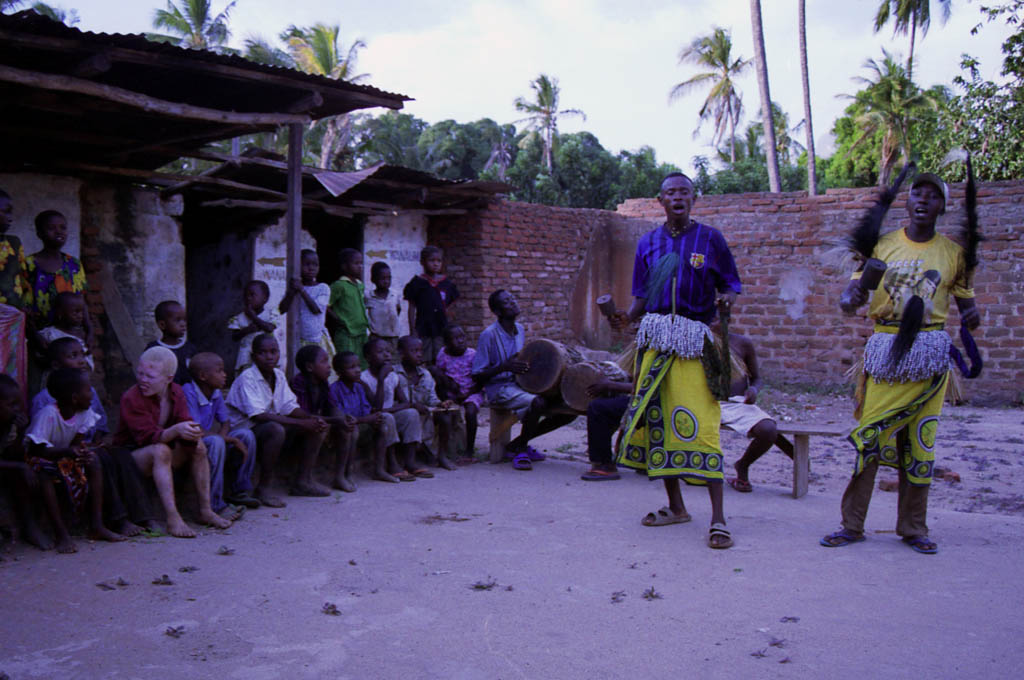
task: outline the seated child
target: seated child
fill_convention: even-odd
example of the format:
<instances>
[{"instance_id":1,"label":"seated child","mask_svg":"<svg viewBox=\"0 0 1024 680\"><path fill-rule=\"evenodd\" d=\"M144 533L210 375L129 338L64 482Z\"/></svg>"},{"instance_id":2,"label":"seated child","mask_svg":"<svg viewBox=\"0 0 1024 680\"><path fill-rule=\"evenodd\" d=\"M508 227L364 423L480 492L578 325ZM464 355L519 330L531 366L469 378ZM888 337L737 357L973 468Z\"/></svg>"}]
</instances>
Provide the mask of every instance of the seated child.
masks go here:
<instances>
[{"instance_id":1,"label":"seated child","mask_svg":"<svg viewBox=\"0 0 1024 680\"><path fill-rule=\"evenodd\" d=\"M51 341L47 348L47 354L50 362L49 369L54 370L63 367L75 368L81 370L89 370L89 366L80 340L75 337L60 337ZM99 443L109 432L106 412L96 390L92 388L90 408L98 417L94 426L84 433L84 441L91 443ZM30 406L29 417L33 416L45 406L56 403L56 399L50 394L49 390L45 388L34 396Z\"/></svg>"},{"instance_id":2,"label":"seated child","mask_svg":"<svg viewBox=\"0 0 1024 680\"><path fill-rule=\"evenodd\" d=\"M361 368L359 358L354 352L339 352L332 361L334 371L340 378L329 387L329 399L332 415L340 420L339 452L335 478L335 487L345 491L355 491L355 486L351 479L351 465L356 449L370 440L373 450L374 478L382 481L395 482L399 480L387 473L386 458L388 447L399 441L393 414L372 411L368 397L368 388L360 379Z\"/></svg>"},{"instance_id":3,"label":"seated child","mask_svg":"<svg viewBox=\"0 0 1024 680\"><path fill-rule=\"evenodd\" d=\"M473 462L475 458L475 443L478 426L478 414L483 405L483 390L472 378L472 366L476 353L475 349L468 347L468 337L460 325L449 325L443 333L445 345L438 354L436 361L436 367L446 379L443 390L446 397L463 408L466 430L466 462Z\"/></svg>"},{"instance_id":4,"label":"seated child","mask_svg":"<svg viewBox=\"0 0 1024 680\"><path fill-rule=\"evenodd\" d=\"M85 302L83 296L79 293L62 292L57 294L54 304L54 324L43 328L38 332L41 343L44 348L56 339L62 337L78 339L83 349L83 353L90 370L94 370L94 363L93 358L85 342L86 330L84 326L85 310Z\"/></svg>"},{"instance_id":5,"label":"seated child","mask_svg":"<svg viewBox=\"0 0 1024 680\"><path fill-rule=\"evenodd\" d=\"M364 297L365 289L363 281L363 257L360 251L350 248L345 248L339 254L341 277L330 286L330 296L328 314L336 328L334 336L334 345L337 352L352 351L357 354L364 366L363 347L367 337L368 321Z\"/></svg>"},{"instance_id":6,"label":"seated child","mask_svg":"<svg viewBox=\"0 0 1024 680\"><path fill-rule=\"evenodd\" d=\"M382 339L372 338L365 344L364 351L369 367L361 373L360 379L366 386L372 410L393 416L398 441L389 447L387 458L389 476L402 481L415 481L416 477L432 478L433 474L415 465L415 454L422 440L421 417L409 400L402 379L394 370L389 345ZM377 477L383 481L393 481L390 479Z\"/></svg>"},{"instance_id":7,"label":"seated child","mask_svg":"<svg viewBox=\"0 0 1024 680\"><path fill-rule=\"evenodd\" d=\"M320 497L330 495L329 490L314 481L313 474L315 463L329 428L324 420L303 410L289 386L284 372L276 368L280 360L279 345L272 334L260 334L252 341L252 355L253 365L238 375L232 384L226 402L231 410L232 428L249 427L256 438L260 469L259 482L255 491L256 498L264 505L276 508L285 507L284 501L272 491L277 459L286 442L295 442L302 452L296 477L290 489L290 495Z\"/></svg>"},{"instance_id":8,"label":"seated child","mask_svg":"<svg viewBox=\"0 0 1024 680\"><path fill-rule=\"evenodd\" d=\"M90 409L92 389L86 373L79 369L64 367L51 372L47 382L47 388L57 401L37 411L25 433L26 460L35 472L49 478L42 486L43 495L54 530L58 552L71 553L77 550L63 521L55 493L55 484L61 485L66 493L76 514L84 512L87 501L92 538L111 541L123 541L125 537L105 527L103 521L103 480L102 467L97 452L83 445L82 435L95 424L99 416Z\"/></svg>"},{"instance_id":9,"label":"seated child","mask_svg":"<svg viewBox=\"0 0 1024 680\"><path fill-rule=\"evenodd\" d=\"M365 295L365 303L369 324L370 335L382 338L390 344L394 356L397 356L398 348L397 343L399 335L399 315L401 311L401 302L396 293L390 289L392 278L391 270L387 263L378 260L371 267L371 281L374 285L374 289Z\"/></svg>"},{"instance_id":10,"label":"seated child","mask_svg":"<svg viewBox=\"0 0 1024 680\"><path fill-rule=\"evenodd\" d=\"M334 353L334 346L325 325L327 310L330 298L330 288L327 284L317 281L319 270L319 260L316 252L305 248L301 253L301 278L292 280L279 306L279 313L285 316L290 310L295 296L299 296L301 300L298 308L299 320L298 329L300 346L314 345L322 348L329 356Z\"/></svg>"},{"instance_id":11,"label":"seated child","mask_svg":"<svg viewBox=\"0 0 1024 680\"><path fill-rule=\"evenodd\" d=\"M451 424L451 414L438 409L448 409L454 406L453 401L443 401L437 395L435 380L431 374L423 365L423 344L420 338L412 336L403 336L398 342L401 355L401 362L396 371L404 379L412 406L419 413L421 422L422 446L427 449L431 461L448 470L457 469L448 459L447 454ZM436 455L428 448L433 439L435 422L437 427L439 443L439 450ZM406 461L406 466L414 465L414 461Z\"/></svg>"},{"instance_id":12,"label":"seated child","mask_svg":"<svg viewBox=\"0 0 1024 680\"><path fill-rule=\"evenodd\" d=\"M202 430L202 440L205 444L210 467L211 507L214 512L234 521L242 514L228 505L259 508L259 501L253 497L251 477L255 466L256 444L254 434L247 428L230 429L230 418L222 392L226 382L226 374L223 359L215 353L204 352L193 355L189 368L193 380L183 386L184 395L192 418ZM230 487L224 482L228 470L236 470Z\"/></svg>"},{"instance_id":13,"label":"seated child","mask_svg":"<svg viewBox=\"0 0 1024 680\"><path fill-rule=\"evenodd\" d=\"M168 533L175 537L192 538L197 534L183 520L175 501L173 469L188 463L199 502L199 521L222 530L232 525L230 521L213 512L210 499L210 471L206 448L201 439L202 429L191 417L182 387L172 381L177 369L177 359L170 350L158 346L146 350L140 357L136 371L137 384L124 393L120 402L120 424L114 439L115 445L131 448L133 458L143 475L152 477L166 515Z\"/></svg>"},{"instance_id":14,"label":"seated child","mask_svg":"<svg viewBox=\"0 0 1024 680\"><path fill-rule=\"evenodd\" d=\"M403 297L410 302L408 313L410 333L418 336L424 341L424 357L427 363L433 364L437 354L443 346L443 330L448 324L450 309L460 296L454 283L442 274L443 264L443 250L434 246L427 246L422 249L420 259L424 272L412 278L403 290Z\"/></svg>"},{"instance_id":15,"label":"seated child","mask_svg":"<svg viewBox=\"0 0 1024 680\"><path fill-rule=\"evenodd\" d=\"M235 364L235 376L252 365L251 350L253 340L258 334L271 333L277 328L278 317L273 308L267 306L270 295L270 288L264 281L252 280L244 287L244 311L229 320L228 329L232 331L232 339L240 343Z\"/></svg>"},{"instance_id":16,"label":"seated child","mask_svg":"<svg viewBox=\"0 0 1024 680\"><path fill-rule=\"evenodd\" d=\"M198 351L194 344L187 340L187 320L185 308L178 302L171 300L161 301L156 307L154 313L157 326L162 334L161 338L148 344L145 349L157 346L165 347L174 353L178 361L178 368L174 377L174 382L180 385L184 385L190 382L189 361Z\"/></svg>"},{"instance_id":17,"label":"seated child","mask_svg":"<svg viewBox=\"0 0 1024 680\"><path fill-rule=\"evenodd\" d=\"M26 541L43 550L54 548L54 542L44 534L36 521L36 517L41 500L40 483L37 475L25 461L24 450L24 433L28 423L22 411L21 391L16 381L6 374L0 374L0 480L6 481L9 477L13 483L15 505L21 517L22 535ZM48 512L51 508L49 504L44 504Z\"/></svg>"}]
</instances>

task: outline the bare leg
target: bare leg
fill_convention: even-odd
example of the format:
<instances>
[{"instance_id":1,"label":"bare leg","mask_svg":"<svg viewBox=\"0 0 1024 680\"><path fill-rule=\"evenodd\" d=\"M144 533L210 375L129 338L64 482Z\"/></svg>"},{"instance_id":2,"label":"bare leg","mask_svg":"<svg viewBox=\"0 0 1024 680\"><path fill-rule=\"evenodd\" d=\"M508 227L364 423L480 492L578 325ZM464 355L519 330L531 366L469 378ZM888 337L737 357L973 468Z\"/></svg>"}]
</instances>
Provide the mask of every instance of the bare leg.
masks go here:
<instances>
[{"instance_id":1,"label":"bare leg","mask_svg":"<svg viewBox=\"0 0 1024 680\"><path fill-rule=\"evenodd\" d=\"M63 520L53 481L43 474L40 486L41 493L48 517L54 530L57 552L66 554L77 552L77 548L69 534Z\"/></svg>"},{"instance_id":2,"label":"bare leg","mask_svg":"<svg viewBox=\"0 0 1024 680\"><path fill-rule=\"evenodd\" d=\"M663 481L669 502L668 506L672 513L677 516L681 516L687 514L684 502L681 495L680 481L676 478L663 479Z\"/></svg>"},{"instance_id":3,"label":"bare leg","mask_svg":"<svg viewBox=\"0 0 1024 680\"><path fill-rule=\"evenodd\" d=\"M156 488L167 518L167 531L173 536L184 538L193 538L197 535L184 521L177 508L174 493L172 465L173 454L170 448L164 444L154 444L131 452L137 465L144 475L152 476Z\"/></svg>"},{"instance_id":4,"label":"bare leg","mask_svg":"<svg viewBox=\"0 0 1024 680\"><path fill-rule=\"evenodd\" d=\"M333 485L337 489L347 492L354 492L356 488L349 478L349 466L355 450L359 432L358 425L347 431L338 427L338 432L336 437L337 455Z\"/></svg>"},{"instance_id":5,"label":"bare leg","mask_svg":"<svg viewBox=\"0 0 1024 680\"><path fill-rule=\"evenodd\" d=\"M750 466L770 449L779 439L775 421L768 419L764 419L751 428L748 434L751 440L743 456L733 464L739 479L747 483ZM792 456L792 445L788 455Z\"/></svg>"},{"instance_id":6,"label":"bare leg","mask_svg":"<svg viewBox=\"0 0 1024 680\"><path fill-rule=\"evenodd\" d=\"M478 416L479 410L477 406L470 402L464 403L466 427L466 457L475 459L475 443L478 426Z\"/></svg>"},{"instance_id":7,"label":"bare leg","mask_svg":"<svg viewBox=\"0 0 1024 680\"><path fill-rule=\"evenodd\" d=\"M274 480L274 471L280 451L285 439L285 428L278 423L267 422L256 425L253 430L258 442L257 448L260 466L259 483L253 494L266 506L274 508L284 507L285 503L280 497L272 492L272 484Z\"/></svg>"},{"instance_id":8,"label":"bare leg","mask_svg":"<svg viewBox=\"0 0 1024 680\"><path fill-rule=\"evenodd\" d=\"M390 473L388 469L395 469L391 466L393 462L393 454L387 445L383 432L380 427L376 427L373 440L374 444L374 461L375 467L373 475L374 480L397 483L399 480Z\"/></svg>"},{"instance_id":9,"label":"bare leg","mask_svg":"<svg viewBox=\"0 0 1024 680\"><path fill-rule=\"evenodd\" d=\"M537 437L555 430L575 420L575 415L560 414L543 417L548 407L547 402L541 397L537 397L532 403L524 418L520 434L505 447L508 452L517 452L525 450L529 441Z\"/></svg>"},{"instance_id":10,"label":"bare leg","mask_svg":"<svg viewBox=\"0 0 1024 680\"><path fill-rule=\"evenodd\" d=\"M29 543L43 550L48 550L54 547L54 542L50 537L43 533L36 519L36 513L38 504L32 494L29 486L23 476L28 475L36 477L35 473L25 463L21 463L22 467L21 474L16 477L14 484L14 493L17 506L21 509L22 529L22 536ZM49 481L45 479L41 481L37 480L32 487L36 488Z\"/></svg>"},{"instance_id":11,"label":"bare leg","mask_svg":"<svg viewBox=\"0 0 1024 680\"><path fill-rule=\"evenodd\" d=\"M437 464L441 467L447 470L454 470L458 468L448 459L447 455L452 427L452 422L450 414L446 413L435 414L435 425L437 429L439 441L439 449L437 457Z\"/></svg>"},{"instance_id":12,"label":"bare leg","mask_svg":"<svg viewBox=\"0 0 1024 680\"><path fill-rule=\"evenodd\" d=\"M115 542L126 540L125 536L107 529L103 522L103 479L101 463L97 454L86 465L86 472L89 485L89 493L88 497L91 529L90 538Z\"/></svg>"},{"instance_id":13,"label":"bare leg","mask_svg":"<svg viewBox=\"0 0 1024 680\"><path fill-rule=\"evenodd\" d=\"M199 508L199 521L218 529L226 529L231 525L231 521L213 512L211 504L210 468L205 444L200 440L195 447L175 447L174 457L190 460L191 472L197 493Z\"/></svg>"},{"instance_id":14,"label":"bare leg","mask_svg":"<svg viewBox=\"0 0 1024 680\"><path fill-rule=\"evenodd\" d=\"M313 471L321 448L327 433L316 433L307 431L302 433L303 450L295 483L290 491L291 495L318 497L330 496L330 490L316 482L313 477Z\"/></svg>"}]
</instances>

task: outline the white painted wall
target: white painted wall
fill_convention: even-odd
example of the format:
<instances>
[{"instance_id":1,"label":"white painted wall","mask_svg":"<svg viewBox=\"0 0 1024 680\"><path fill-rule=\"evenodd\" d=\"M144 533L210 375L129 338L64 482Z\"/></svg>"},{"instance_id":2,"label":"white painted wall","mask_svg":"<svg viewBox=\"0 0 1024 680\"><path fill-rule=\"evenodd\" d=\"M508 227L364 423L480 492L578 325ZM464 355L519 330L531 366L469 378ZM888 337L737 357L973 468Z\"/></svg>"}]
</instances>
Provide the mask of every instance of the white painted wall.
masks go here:
<instances>
[{"instance_id":1,"label":"white painted wall","mask_svg":"<svg viewBox=\"0 0 1024 680\"><path fill-rule=\"evenodd\" d=\"M373 216L367 219L364 229L364 280L368 290L372 288L370 277L370 269L375 261L386 261L392 270L392 288L400 299L405 285L416 275L423 271L419 259L421 249L427 245L427 218L419 212L402 212L396 216ZM407 303L403 300L400 318L400 334L408 334Z\"/></svg>"},{"instance_id":2,"label":"white painted wall","mask_svg":"<svg viewBox=\"0 0 1024 680\"><path fill-rule=\"evenodd\" d=\"M39 251L42 245L35 232L34 221L36 215L45 210L56 210L64 215L68 221L68 239L63 250L78 258L80 254L80 192L82 181L74 178L27 173L7 174L0 173L0 187L11 196L14 207L14 224L9 233L18 236L23 244L26 256Z\"/></svg>"}]
</instances>

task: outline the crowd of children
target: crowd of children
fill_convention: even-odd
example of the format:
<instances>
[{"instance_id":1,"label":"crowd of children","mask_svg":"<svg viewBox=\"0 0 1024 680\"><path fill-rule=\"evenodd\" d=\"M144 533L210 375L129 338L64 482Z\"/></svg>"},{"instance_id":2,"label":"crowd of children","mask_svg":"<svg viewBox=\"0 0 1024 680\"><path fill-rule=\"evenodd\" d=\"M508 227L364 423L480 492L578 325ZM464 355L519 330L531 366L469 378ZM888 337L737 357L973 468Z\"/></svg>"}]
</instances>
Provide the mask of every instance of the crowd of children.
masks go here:
<instances>
[{"instance_id":1,"label":"crowd of children","mask_svg":"<svg viewBox=\"0 0 1024 680\"><path fill-rule=\"evenodd\" d=\"M187 311L181 300L162 301L153 312L160 336L149 343L135 366L135 384L120 397L117 426L112 433L104 407L92 384L92 328L85 297L88 288L80 260L62 251L69 230L65 217L47 210L35 220L43 250L26 258L20 241L8 232L14 207L9 195L0 190L0 327L22 328L0 345L0 481L11 488L24 539L43 549L74 552L68 518L80 519L91 538L118 542L149 529L184 538L196 536L179 511L175 481L185 472L198 505L198 523L224 529L250 509L286 505L277 490L278 459L285 450L297 453L297 466L288 486L288 495L322 497L331 493L314 475L322 454L334 456L330 486L345 492L356 491L352 467L362 453L369 463L369 478L394 483L434 477L427 465L455 470L448 451L455 425L465 421L467 459L472 459L482 392L470 375L474 356L463 330L451 322L451 307L458 297L457 287L442 274L442 252L431 246L422 251L423 273L412 278L399 298L391 289L391 269L384 261L371 266L372 290L363 288L363 254L349 248L338 253L342 276L330 286L319 281L319 258L314 250L301 251L301 278L290 281L279 305L271 306L269 285L256 279L243 287L243 310L228 320L225 329L238 347L231 384L223 357L198 347L188 339ZM298 314L300 347L295 356L296 375L289 381L282 369L281 351L273 332L287 313ZM407 305L412 335L400 337L399 322L403 304ZM158 524L146 478L150 477L165 518ZM47 516L52 537L39 526L40 514Z\"/></svg>"}]
</instances>

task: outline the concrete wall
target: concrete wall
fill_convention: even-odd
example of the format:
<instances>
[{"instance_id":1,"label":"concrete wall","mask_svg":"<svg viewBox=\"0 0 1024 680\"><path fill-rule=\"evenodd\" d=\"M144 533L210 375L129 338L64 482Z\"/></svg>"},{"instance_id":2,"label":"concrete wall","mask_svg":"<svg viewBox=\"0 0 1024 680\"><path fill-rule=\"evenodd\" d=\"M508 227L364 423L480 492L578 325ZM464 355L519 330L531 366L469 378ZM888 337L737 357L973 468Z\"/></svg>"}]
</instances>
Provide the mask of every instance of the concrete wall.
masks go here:
<instances>
[{"instance_id":1,"label":"concrete wall","mask_svg":"<svg viewBox=\"0 0 1024 680\"><path fill-rule=\"evenodd\" d=\"M81 214L79 194L83 185L82 181L74 178L27 173L11 174L0 173L0 188L11 195L15 210L14 223L10 233L20 237L27 256L41 249L42 245L35 232L34 221L36 215L45 210L58 210L68 219L68 238L64 250L71 255L80 256L80 234Z\"/></svg>"}]
</instances>

